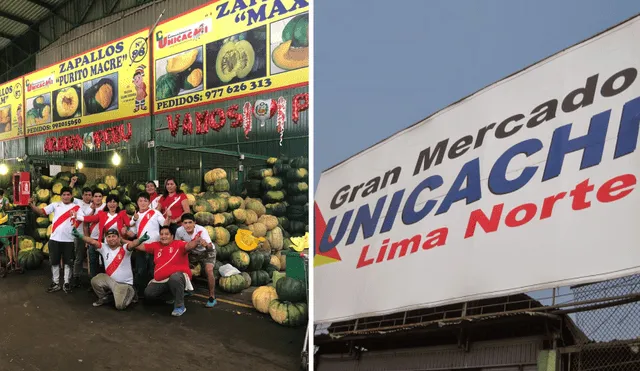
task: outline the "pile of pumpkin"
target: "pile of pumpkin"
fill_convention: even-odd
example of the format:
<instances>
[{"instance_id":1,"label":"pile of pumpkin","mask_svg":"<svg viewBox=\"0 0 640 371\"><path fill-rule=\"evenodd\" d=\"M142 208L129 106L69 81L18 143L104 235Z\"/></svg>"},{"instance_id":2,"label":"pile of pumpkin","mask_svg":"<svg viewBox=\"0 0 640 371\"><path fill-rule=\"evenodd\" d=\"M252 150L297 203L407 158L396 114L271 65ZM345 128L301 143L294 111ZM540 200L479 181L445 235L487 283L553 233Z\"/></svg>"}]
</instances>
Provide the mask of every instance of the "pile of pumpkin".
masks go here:
<instances>
[{"instance_id":1,"label":"pile of pumpkin","mask_svg":"<svg viewBox=\"0 0 640 371\"><path fill-rule=\"evenodd\" d=\"M77 179L73 189L73 197L81 200L82 194L82 190L85 186L92 189L97 188L103 192L103 202L106 202L107 195L111 194L117 195L120 201L119 208L126 210L128 215L133 215L136 210L136 206L133 200L138 192L146 190L144 182L136 182L133 186L118 185L117 179L113 176L109 175L88 184L86 175L82 173L59 172L55 177L42 175L38 180L38 184L34 191L33 195L36 199L38 203L38 207L43 208L48 204L61 201L60 195L62 188L69 185L72 177L76 175ZM53 213L46 217L40 217L36 218L36 227L33 234L36 241L45 243L51 235L51 225L53 218Z\"/></svg>"},{"instance_id":2,"label":"pile of pumpkin","mask_svg":"<svg viewBox=\"0 0 640 371\"><path fill-rule=\"evenodd\" d=\"M307 324L308 316L307 289L305 282L297 279L284 276L274 275L273 284L259 287L252 294L252 303L255 309L262 313L269 314L275 322L284 326L296 327Z\"/></svg>"},{"instance_id":3,"label":"pile of pumpkin","mask_svg":"<svg viewBox=\"0 0 640 371\"><path fill-rule=\"evenodd\" d=\"M290 159L285 157L267 159L265 168L251 170L248 175L249 179L245 185L245 193L249 197L262 199L269 214L282 218L282 224L284 229L294 236L301 236L308 232L308 159L301 156Z\"/></svg>"},{"instance_id":4,"label":"pile of pumpkin","mask_svg":"<svg viewBox=\"0 0 640 371\"><path fill-rule=\"evenodd\" d=\"M307 303L307 285L305 281L289 277L281 271L285 269L286 263L286 256L280 251L275 252L268 239L261 237L257 239L249 229L239 229L233 242L218 248L217 255L221 259L215 263L214 274L221 290L228 293L238 293L252 286L259 286L252 294L252 301L255 308L262 313L268 313L275 322L285 326L297 326L305 324L308 318ZM298 251L302 251L308 247L308 236L289 238L286 248ZM240 272L226 276L221 276L219 268L229 263ZM263 215L266 222L274 216Z\"/></svg>"}]
</instances>

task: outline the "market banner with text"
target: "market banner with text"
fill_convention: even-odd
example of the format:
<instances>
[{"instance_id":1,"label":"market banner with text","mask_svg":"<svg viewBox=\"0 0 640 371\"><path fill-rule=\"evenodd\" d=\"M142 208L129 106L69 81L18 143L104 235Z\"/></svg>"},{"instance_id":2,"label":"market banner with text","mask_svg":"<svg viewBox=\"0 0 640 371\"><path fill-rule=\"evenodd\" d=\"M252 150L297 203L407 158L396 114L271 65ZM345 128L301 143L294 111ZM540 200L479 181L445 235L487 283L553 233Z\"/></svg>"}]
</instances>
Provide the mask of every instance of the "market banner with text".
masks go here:
<instances>
[{"instance_id":1,"label":"market banner with text","mask_svg":"<svg viewBox=\"0 0 640 371\"><path fill-rule=\"evenodd\" d=\"M149 50L145 40L150 29L145 29L71 58L52 65L25 76L26 134L31 135L132 118L150 114L148 98L149 92L149 74L147 70L150 61Z\"/></svg>"},{"instance_id":2,"label":"market banner with text","mask_svg":"<svg viewBox=\"0 0 640 371\"><path fill-rule=\"evenodd\" d=\"M640 192L637 188L640 174L640 79L637 74L640 67L640 16L561 52L485 88L323 172L314 197L314 322L335 322L560 287L596 282L640 273Z\"/></svg>"},{"instance_id":3,"label":"market banner with text","mask_svg":"<svg viewBox=\"0 0 640 371\"><path fill-rule=\"evenodd\" d=\"M0 141L13 139L24 136L24 128L23 124L24 120L23 97L24 99L23 77L2 84L0 84Z\"/></svg>"},{"instance_id":4,"label":"market banner with text","mask_svg":"<svg viewBox=\"0 0 640 371\"><path fill-rule=\"evenodd\" d=\"M170 111L221 99L226 99L288 87L307 84L309 79L309 33L308 0L268 0L258 1L229 0L213 2L158 25L154 32L154 53L155 79L154 112Z\"/></svg>"}]
</instances>

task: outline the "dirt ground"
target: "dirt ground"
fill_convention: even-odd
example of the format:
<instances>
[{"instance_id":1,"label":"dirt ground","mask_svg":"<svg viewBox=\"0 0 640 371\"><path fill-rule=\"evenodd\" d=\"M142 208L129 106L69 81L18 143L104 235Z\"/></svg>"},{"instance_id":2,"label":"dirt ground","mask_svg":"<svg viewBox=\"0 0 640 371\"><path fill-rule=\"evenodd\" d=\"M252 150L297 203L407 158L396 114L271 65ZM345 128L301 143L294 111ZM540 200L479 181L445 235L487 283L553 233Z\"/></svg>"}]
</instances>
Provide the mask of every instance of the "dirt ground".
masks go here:
<instances>
[{"instance_id":1,"label":"dirt ground","mask_svg":"<svg viewBox=\"0 0 640 371\"><path fill-rule=\"evenodd\" d=\"M276 324L268 317L226 298L218 293L218 305L211 309L203 307L204 299L194 296L187 299L187 312L181 317L175 318L170 315L172 305L162 304L150 305L142 301L123 312L116 311L113 306L92 307L95 296L83 288L66 295L63 291L51 294L44 292L50 281L49 267L45 265L42 269L21 275L14 273L0 280L0 371L17 370L145 370L299 370L301 353L306 328L289 329Z\"/></svg>"}]
</instances>

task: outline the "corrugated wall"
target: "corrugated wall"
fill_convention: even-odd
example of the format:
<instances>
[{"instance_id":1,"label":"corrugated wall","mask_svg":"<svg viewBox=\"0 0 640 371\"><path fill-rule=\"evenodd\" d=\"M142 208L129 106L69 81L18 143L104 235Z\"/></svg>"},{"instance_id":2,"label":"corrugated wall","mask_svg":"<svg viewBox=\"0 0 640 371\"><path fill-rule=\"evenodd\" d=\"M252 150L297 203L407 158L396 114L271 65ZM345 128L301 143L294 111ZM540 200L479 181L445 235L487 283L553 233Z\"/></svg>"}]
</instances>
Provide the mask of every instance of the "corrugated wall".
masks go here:
<instances>
[{"instance_id":1,"label":"corrugated wall","mask_svg":"<svg viewBox=\"0 0 640 371\"><path fill-rule=\"evenodd\" d=\"M286 125L283 145L279 146L279 136L275 128L275 118L268 121L264 128L259 127L259 122L255 119L249 141L245 139L241 129L231 129L228 124L219 132L211 132L206 135L196 135L171 137L167 129L166 114L155 116L156 141L196 148L204 148L270 157L277 157L284 154L290 157L299 156L308 156L308 112L301 112L298 124L291 123L291 100L294 94L308 92L308 86L206 105L186 110L174 111L184 117L184 112L190 112L195 122L195 112L217 108L225 108L236 103L241 109L245 102L260 99L284 97L288 101L287 113L288 121ZM160 1L138 0L121 0L115 9L126 10L88 23L73 29L65 22L57 17L52 18L42 26L41 30L44 34L70 31L36 55L36 69L42 68L104 44L120 37L153 25L162 11L164 20L209 2L208 0L164 0ZM200 162L204 171L217 167L225 168L232 183L240 183L251 168L264 166L264 160L250 158L240 161L238 156L226 154L199 153L183 150L158 148L156 162L158 180L162 183L166 177L173 176L181 182L197 185L201 180ZM118 176L125 181L146 179L151 165L147 143L151 138L151 118L131 120L136 130L123 159L127 163L126 168ZM26 150L43 164L69 161L77 157L89 163L100 163L108 167L112 151L100 151L80 154L60 155L44 154L43 147L45 138L50 135L82 134L105 127L114 126L121 122L115 123L27 138ZM86 15L81 14L84 8L83 2L71 1L57 12L68 19L96 19L109 11L104 4L95 4ZM244 174L238 171L240 163L244 166ZM26 147L23 142L22 147L23 154Z\"/></svg>"},{"instance_id":2,"label":"corrugated wall","mask_svg":"<svg viewBox=\"0 0 640 371\"><path fill-rule=\"evenodd\" d=\"M178 0L152 1L136 7L140 0L121 0L117 9L129 9L110 16L90 22L73 29L56 41L44 48L36 57L36 69L42 68L85 51L104 44L119 37L129 34L146 27L152 27L164 8L163 20L169 18L208 2L204 0ZM70 30L70 25L55 16L41 26L41 32L46 33L52 27L56 28L55 32L60 33ZM70 19L76 19L75 13L82 9L80 2L73 1L58 12ZM98 19L102 14L106 14L109 9L105 9L103 4L98 6L96 1L96 6L92 7L86 19Z\"/></svg>"},{"instance_id":3,"label":"corrugated wall","mask_svg":"<svg viewBox=\"0 0 640 371\"><path fill-rule=\"evenodd\" d=\"M48 136L80 135L105 128L116 126L127 122L121 121L46 134L26 138L26 148L30 157L34 160L34 164L47 166L52 164L61 165L73 165L76 160L84 161L85 167L106 168L114 169L112 174L117 173L110 160L116 149L122 158L121 169L118 169L118 177L125 182L147 179L150 166L149 159L149 150L147 144L151 137L150 128L150 117L130 120L132 127L132 138L127 142L123 142L119 145L103 145L101 149L92 151L72 152L67 154L59 153L52 154L44 152L44 142Z\"/></svg>"},{"instance_id":4,"label":"corrugated wall","mask_svg":"<svg viewBox=\"0 0 640 371\"><path fill-rule=\"evenodd\" d=\"M529 366L528 369L535 368L539 352L543 349L542 338L515 338L506 340L474 343L468 352L454 346L402 349L393 351L367 352L362 353L358 360L344 356L323 355L319 356L318 370L348 370L352 371L363 370L374 371L381 370L460 370L464 369L487 370L512 366Z\"/></svg>"}]
</instances>

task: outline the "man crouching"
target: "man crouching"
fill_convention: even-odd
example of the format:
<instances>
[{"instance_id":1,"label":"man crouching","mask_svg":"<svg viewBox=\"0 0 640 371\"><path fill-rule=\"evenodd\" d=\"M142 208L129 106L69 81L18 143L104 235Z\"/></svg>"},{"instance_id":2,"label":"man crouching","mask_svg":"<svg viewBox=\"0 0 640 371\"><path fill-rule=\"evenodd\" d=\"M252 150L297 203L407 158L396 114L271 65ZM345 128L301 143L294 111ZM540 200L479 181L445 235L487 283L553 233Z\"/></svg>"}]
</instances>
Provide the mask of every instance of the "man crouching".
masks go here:
<instances>
[{"instance_id":1,"label":"man crouching","mask_svg":"<svg viewBox=\"0 0 640 371\"><path fill-rule=\"evenodd\" d=\"M98 274L91 279L91 285L98 299L92 306L97 307L115 300L115 305L118 310L123 310L136 299L136 293L133 287L133 274L131 266L131 258L134 247L129 244L124 244L117 229L109 229L106 234L106 243L102 243L92 238L83 235L74 227L72 233L74 237L81 239L87 244L95 247L103 259L105 267L105 273ZM144 235L134 243L138 244L147 240L148 236Z\"/></svg>"},{"instance_id":2,"label":"man crouching","mask_svg":"<svg viewBox=\"0 0 640 371\"><path fill-rule=\"evenodd\" d=\"M174 240L174 236L169 226L162 226L160 229L160 241L149 243L142 245L144 235L139 239L126 245L131 248L153 254L155 267L154 270L154 278L149 283L144 292L145 299L159 298L169 291L174 299L174 309L171 314L174 316L181 316L186 310L184 303L184 290L194 291L191 282L192 274L189 267L188 252L200 245L206 245L206 242L200 237L194 239L188 243L184 241Z\"/></svg>"}]
</instances>

